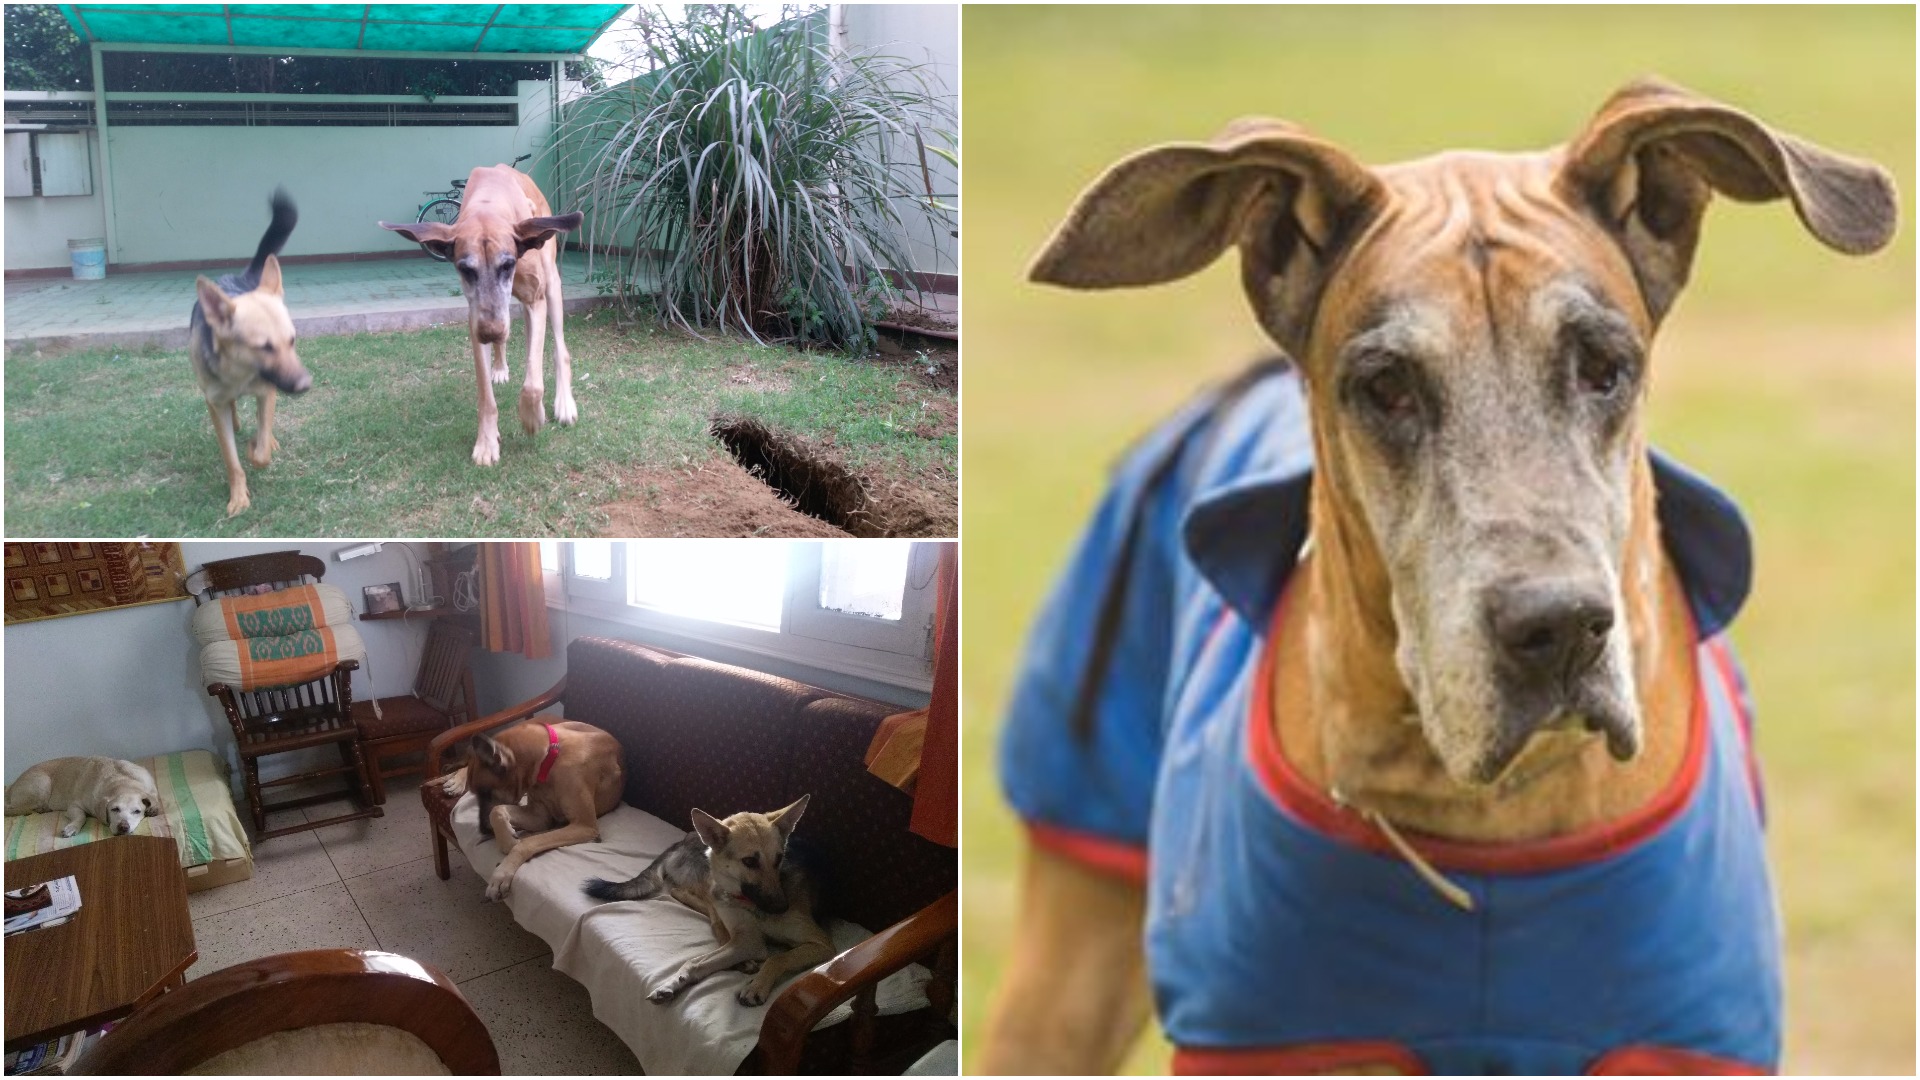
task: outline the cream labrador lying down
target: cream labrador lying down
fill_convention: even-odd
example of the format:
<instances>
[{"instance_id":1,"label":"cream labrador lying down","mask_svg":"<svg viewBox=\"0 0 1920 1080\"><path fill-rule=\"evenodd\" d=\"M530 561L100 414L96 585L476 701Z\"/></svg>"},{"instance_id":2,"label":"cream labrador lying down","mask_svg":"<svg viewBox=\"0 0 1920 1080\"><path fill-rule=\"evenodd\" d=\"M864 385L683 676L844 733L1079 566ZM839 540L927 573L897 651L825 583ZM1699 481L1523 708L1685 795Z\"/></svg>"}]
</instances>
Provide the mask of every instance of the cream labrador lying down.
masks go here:
<instances>
[{"instance_id":1,"label":"cream labrador lying down","mask_svg":"<svg viewBox=\"0 0 1920 1080\"><path fill-rule=\"evenodd\" d=\"M158 811L159 800L154 779L146 769L130 761L98 756L60 758L34 765L7 787L6 811L8 815L59 811L65 815L57 835L65 838L77 833L86 815L108 824L116 835L132 832L144 818Z\"/></svg>"}]
</instances>

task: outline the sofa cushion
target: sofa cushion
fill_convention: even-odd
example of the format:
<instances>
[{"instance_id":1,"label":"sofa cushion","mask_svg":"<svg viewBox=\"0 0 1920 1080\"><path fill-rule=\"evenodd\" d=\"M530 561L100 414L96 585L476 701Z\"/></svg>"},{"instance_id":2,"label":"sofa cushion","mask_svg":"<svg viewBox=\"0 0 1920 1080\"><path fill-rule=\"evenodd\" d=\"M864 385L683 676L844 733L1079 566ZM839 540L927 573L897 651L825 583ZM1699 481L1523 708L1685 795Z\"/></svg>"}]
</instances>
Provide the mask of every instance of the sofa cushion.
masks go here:
<instances>
[{"instance_id":1,"label":"sofa cushion","mask_svg":"<svg viewBox=\"0 0 1920 1080\"><path fill-rule=\"evenodd\" d=\"M625 782L624 799L636 804L644 730L652 724L651 704L657 697L669 655L637 643L606 638L582 637L570 642L567 649L567 685L564 707L565 718L593 725L613 735L623 745Z\"/></svg>"},{"instance_id":2,"label":"sofa cushion","mask_svg":"<svg viewBox=\"0 0 1920 1080\"><path fill-rule=\"evenodd\" d=\"M768 1007L744 1007L734 997L750 976L733 970L714 974L663 1007L647 1000L646 993L686 961L716 947L706 918L673 900L600 902L584 895L581 885L589 876L626 881L684 835L682 829L624 804L599 819L601 841L547 851L523 865L505 902L520 926L545 940L554 952L554 967L589 989L595 1015L624 1040L648 1074L732 1074L756 1046ZM478 838L477 802L470 794L454 804L452 821L457 841L472 868L485 879L502 858L495 843ZM916 964L882 981L876 995L882 1016L928 1007L928 970ZM866 929L840 919L827 924L836 945L844 951L871 935ZM818 1025L825 1028L851 1017L850 1006L842 1004Z\"/></svg>"},{"instance_id":3,"label":"sofa cushion","mask_svg":"<svg viewBox=\"0 0 1920 1080\"><path fill-rule=\"evenodd\" d=\"M802 707L825 692L793 681L693 657L668 660L634 722L615 732L628 754L627 802L685 829L691 827L690 812L695 806L721 818L742 811L768 812L789 803L787 775L797 717Z\"/></svg>"},{"instance_id":4,"label":"sofa cushion","mask_svg":"<svg viewBox=\"0 0 1920 1080\"><path fill-rule=\"evenodd\" d=\"M912 797L869 773L863 763L866 750L880 722L897 708L868 700L827 695L801 709L794 730L787 799L809 792L813 797L797 831L824 855L834 888L828 902L834 915L875 928L890 926L955 888L957 856L954 851L908 832Z\"/></svg>"}]
</instances>

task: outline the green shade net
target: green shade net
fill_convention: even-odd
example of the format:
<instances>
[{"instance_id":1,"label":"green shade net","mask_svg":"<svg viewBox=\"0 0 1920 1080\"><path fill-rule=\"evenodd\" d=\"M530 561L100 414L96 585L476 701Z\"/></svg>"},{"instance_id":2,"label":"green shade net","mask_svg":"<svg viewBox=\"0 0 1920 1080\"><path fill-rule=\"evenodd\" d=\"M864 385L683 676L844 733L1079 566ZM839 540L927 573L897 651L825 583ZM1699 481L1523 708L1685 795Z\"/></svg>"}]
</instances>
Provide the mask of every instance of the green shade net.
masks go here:
<instances>
[{"instance_id":1,"label":"green shade net","mask_svg":"<svg viewBox=\"0 0 1920 1080\"><path fill-rule=\"evenodd\" d=\"M626 4L255 4L229 5L185 4L82 4L57 5L78 36L87 41L126 43L261 46L299 51L313 49L348 49L385 52L582 53Z\"/></svg>"}]
</instances>

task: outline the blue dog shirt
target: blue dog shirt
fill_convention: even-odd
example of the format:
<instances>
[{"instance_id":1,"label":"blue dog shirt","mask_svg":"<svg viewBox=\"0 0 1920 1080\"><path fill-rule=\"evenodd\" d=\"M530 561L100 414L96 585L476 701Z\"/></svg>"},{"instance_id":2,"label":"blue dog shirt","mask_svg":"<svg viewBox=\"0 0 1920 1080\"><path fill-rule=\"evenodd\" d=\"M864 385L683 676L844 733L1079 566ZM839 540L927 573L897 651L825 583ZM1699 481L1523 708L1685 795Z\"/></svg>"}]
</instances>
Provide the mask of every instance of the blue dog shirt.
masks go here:
<instances>
[{"instance_id":1,"label":"blue dog shirt","mask_svg":"<svg viewBox=\"0 0 1920 1080\"><path fill-rule=\"evenodd\" d=\"M1772 1071L1778 1064L1780 995L1778 931L1762 844L1762 812L1743 682L1721 634L1750 585L1750 541L1736 508L1716 489L1656 454L1653 462L1664 545L1683 583L1697 628L1697 696L1683 767L1665 792L1631 818L1538 844L1468 845L1416 837L1415 848L1475 901L1465 912L1428 887L1374 826L1295 776L1277 745L1267 665L1277 607L1306 532L1311 449L1297 376L1270 365L1189 406L1127 456L1063 580L1035 626L1001 746L1003 784L1037 845L1148 885L1147 951L1159 1014L1184 1072L1299 1072L1372 1066L1431 1073L1732 1073Z\"/></svg>"}]
</instances>

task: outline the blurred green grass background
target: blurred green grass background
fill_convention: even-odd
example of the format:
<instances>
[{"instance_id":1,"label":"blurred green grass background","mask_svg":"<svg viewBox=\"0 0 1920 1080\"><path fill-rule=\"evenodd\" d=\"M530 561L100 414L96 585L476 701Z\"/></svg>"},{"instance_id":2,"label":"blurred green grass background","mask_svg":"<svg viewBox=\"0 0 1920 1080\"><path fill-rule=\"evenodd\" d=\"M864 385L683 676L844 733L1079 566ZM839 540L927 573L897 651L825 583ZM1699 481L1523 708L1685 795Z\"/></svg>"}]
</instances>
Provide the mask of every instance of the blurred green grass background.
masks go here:
<instances>
[{"instance_id":1,"label":"blurred green grass background","mask_svg":"<svg viewBox=\"0 0 1920 1080\"><path fill-rule=\"evenodd\" d=\"M1153 142L1206 138L1234 116L1263 113L1296 121L1377 163L1453 148L1532 149L1570 138L1616 85L1655 72L1828 147L1879 161L1894 172L1910 217L1915 151L1913 8L967 7L964 11L966 374L964 459L966 552L964 1045L971 1063L1017 913L1018 833L994 777L996 732L1026 628L1100 492L1109 464L1133 438L1200 386L1269 351L1243 303L1232 255L1201 276L1154 289L1082 294L1027 285L1022 270L1079 190L1114 159ZM1908 219L1890 250L1861 261L1830 254L1804 233L1784 203L1748 207L1719 200L1709 214L1695 272L1656 349L1651 429L1657 444L1722 483L1746 508L1757 538L1757 588L1733 635L1753 679L1771 811L1770 841L1788 941L1787 1070L1911 1074L1914 1070L1914 246ZM1132 1071L1163 1071L1166 1047L1148 1038L1129 1062Z\"/></svg>"}]
</instances>

